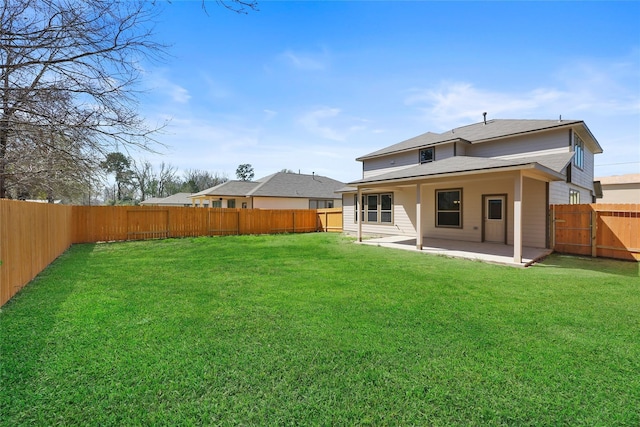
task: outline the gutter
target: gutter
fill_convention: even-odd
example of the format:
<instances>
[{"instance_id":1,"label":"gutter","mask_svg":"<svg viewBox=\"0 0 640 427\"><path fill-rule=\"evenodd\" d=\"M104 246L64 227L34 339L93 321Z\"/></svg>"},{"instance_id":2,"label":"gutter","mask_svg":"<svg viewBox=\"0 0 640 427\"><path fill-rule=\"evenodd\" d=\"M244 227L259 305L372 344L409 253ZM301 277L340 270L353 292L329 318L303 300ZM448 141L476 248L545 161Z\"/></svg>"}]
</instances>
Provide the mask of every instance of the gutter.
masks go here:
<instances>
[{"instance_id":1,"label":"gutter","mask_svg":"<svg viewBox=\"0 0 640 427\"><path fill-rule=\"evenodd\" d=\"M377 180L357 181L349 183L348 185L357 187L364 185L388 183L390 184L397 183L411 182L423 180L427 180L430 178L443 178L474 175L499 171L501 172L505 172L535 169L552 176L559 180L563 180L565 176L535 162L522 165L508 166L498 166L490 168L485 168L456 172L450 172L438 174L423 175L418 175L399 178L385 179Z\"/></svg>"}]
</instances>

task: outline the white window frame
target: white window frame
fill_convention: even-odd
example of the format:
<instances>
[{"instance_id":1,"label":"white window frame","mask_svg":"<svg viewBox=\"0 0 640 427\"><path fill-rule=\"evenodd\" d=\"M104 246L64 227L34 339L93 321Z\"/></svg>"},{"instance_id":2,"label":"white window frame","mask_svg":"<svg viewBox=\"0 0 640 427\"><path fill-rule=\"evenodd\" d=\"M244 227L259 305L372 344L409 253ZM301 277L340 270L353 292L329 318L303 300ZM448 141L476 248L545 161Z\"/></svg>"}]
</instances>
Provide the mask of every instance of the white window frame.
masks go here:
<instances>
[{"instance_id":1,"label":"white window frame","mask_svg":"<svg viewBox=\"0 0 640 427\"><path fill-rule=\"evenodd\" d=\"M581 170L585 169L584 168L584 143L577 133L573 132L573 147L575 154L573 164Z\"/></svg>"},{"instance_id":2,"label":"white window frame","mask_svg":"<svg viewBox=\"0 0 640 427\"><path fill-rule=\"evenodd\" d=\"M362 217L362 223L384 225L393 225L394 215L393 216L394 204L393 192L386 192L384 193L370 193L362 194L362 197L360 205L360 214ZM354 223L358 223L358 212L357 193L354 196ZM383 209L383 198L387 198L387 202L390 200L389 209ZM372 205L368 202L375 200L375 204ZM375 208L371 210L370 206L375 206ZM376 218L372 220L369 218Z\"/></svg>"},{"instance_id":3,"label":"white window frame","mask_svg":"<svg viewBox=\"0 0 640 427\"><path fill-rule=\"evenodd\" d=\"M569 192L569 204L580 204L580 193L578 190L570 189Z\"/></svg>"}]
</instances>

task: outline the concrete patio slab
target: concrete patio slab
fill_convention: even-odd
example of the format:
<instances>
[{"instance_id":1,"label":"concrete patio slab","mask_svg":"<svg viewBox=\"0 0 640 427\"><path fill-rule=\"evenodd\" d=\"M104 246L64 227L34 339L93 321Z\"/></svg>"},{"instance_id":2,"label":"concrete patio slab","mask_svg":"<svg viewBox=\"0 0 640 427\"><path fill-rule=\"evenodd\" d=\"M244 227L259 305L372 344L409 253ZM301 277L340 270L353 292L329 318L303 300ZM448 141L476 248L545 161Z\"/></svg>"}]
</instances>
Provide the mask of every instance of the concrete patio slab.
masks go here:
<instances>
[{"instance_id":1,"label":"concrete patio slab","mask_svg":"<svg viewBox=\"0 0 640 427\"><path fill-rule=\"evenodd\" d=\"M422 251L416 249L416 239L405 236L387 236L387 237L364 239L360 244L377 246L405 250L473 260L517 267L526 267L550 254L553 250L544 248L523 247L522 262L518 263L514 262L513 255L514 247L510 245L482 242L484 243L428 238L424 238Z\"/></svg>"}]
</instances>

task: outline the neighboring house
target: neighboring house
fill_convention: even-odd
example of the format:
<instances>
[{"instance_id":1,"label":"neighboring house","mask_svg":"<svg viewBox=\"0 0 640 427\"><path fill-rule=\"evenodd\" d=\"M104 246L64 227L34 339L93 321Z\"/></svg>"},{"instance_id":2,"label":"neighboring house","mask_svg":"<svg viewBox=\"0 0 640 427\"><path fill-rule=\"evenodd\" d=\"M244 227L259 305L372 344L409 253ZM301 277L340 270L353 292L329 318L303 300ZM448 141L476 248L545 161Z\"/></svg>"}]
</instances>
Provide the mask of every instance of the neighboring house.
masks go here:
<instances>
[{"instance_id":1,"label":"neighboring house","mask_svg":"<svg viewBox=\"0 0 640 427\"><path fill-rule=\"evenodd\" d=\"M596 182L599 182L602 189L602 198L598 198L598 203L629 203L636 204L640 203L640 173L636 174L629 174L616 176L612 176L596 178Z\"/></svg>"},{"instance_id":2,"label":"neighboring house","mask_svg":"<svg viewBox=\"0 0 640 427\"><path fill-rule=\"evenodd\" d=\"M340 207L342 202L342 195L335 192L344 187L344 183L324 176L279 172L254 181L229 181L192 195L193 206L202 206L207 203L212 207L233 208L275 209L310 209L336 207Z\"/></svg>"},{"instance_id":3,"label":"neighboring house","mask_svg":"<svg viewBox=\"0 0 640 427\"><path fill-rule=\"evenodd\" d=\"M191 199L192 193L176 193L176 194L163 198L149 198L144 201L140 202L140 205L147 206L169 206L188 207L192 206L192 201Z\"/></svg>"},{"instance_id":4,"label":"neighboring house","mask_svg":"<svg viewBox=\"0 0 640 427\"><path fill-rule=\"evenodd\" d=\"M497 242L514 246L514 262L522 262L522 246L548 248L549 225L548 210L549 204L592 203L595 198L593 177L594 155L603 149L582 120L486 120L479 123L461 127L442 133L427 133L373 152L355 159L362 162L363 176L343 189L343 226L345 231L356 234L360 240L363 234L411 236L416 239L417 248L422 249L423 239L435 238L477 242Z\"/></svg>"}]
</instances>

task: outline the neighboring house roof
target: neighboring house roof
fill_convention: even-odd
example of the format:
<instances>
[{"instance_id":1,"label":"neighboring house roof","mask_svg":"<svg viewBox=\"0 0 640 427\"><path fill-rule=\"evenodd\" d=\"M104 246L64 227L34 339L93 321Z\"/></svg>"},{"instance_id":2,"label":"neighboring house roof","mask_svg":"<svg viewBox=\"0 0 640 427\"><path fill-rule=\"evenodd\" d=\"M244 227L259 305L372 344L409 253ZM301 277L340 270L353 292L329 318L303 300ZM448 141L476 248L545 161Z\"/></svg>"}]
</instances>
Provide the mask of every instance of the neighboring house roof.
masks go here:
<instances>
[{"instance_id":1,"label":"neighboring house roof","mask_svg":"<svg viewBox=\"0 0 640 427\"><path fill-rule=\"evenodd\" d=\"M193 193L176 193L176 194L169 196L165 198L153 198L147 199L139 204L143 205L147 205L170 206L178 206L191 205L192 203L191 197Z\"/></svg>"},{"instance_id":2,"label":"neighboring house roof","mask_svg":"<svg viewBox=\"0 0 640 427\"><path fill-rule=\"evenodd\" d=\"M495 119L470 125L459 127L440 134L429 132L357 158L358 161L379 156L450 142L458 141L470 144L475 144L518 135L560 128L581 128L591 139L593 153L602 153L601 147L584 122L580 120L529 120L507 119Z\"/></svg>"},{"instance_id":3,"label":"neighboring house roof","mask_svg":"<svg viewBox=\"0 0 640 427\"><path fill-rule=\"evenodd\" d=\"M213 195L217 196L221 196L244 197L258 186L260 185L260 182L250 181L240 181L232 180L207 189L194 194L190 197L205 196L209 196Z\"/></svg>"},{"instance_id":4,"label":"neighboring house roof","mask_svg":"<svg viewBox=\"0 0 640 427\"><path fill-rule=\"evenodd\" d=\"M355 181L348 184L362 184L398 180L408 180L433 176L474 172L493 172L506 169L516 169L533 168L559 180L563 178L562 171L572 159L574 152L561 153L506 159L457 156L434 162L426 163Z\"/></svg>"},{"instance_id":5,"label":"neighboring house roof","mask_svg":"<svg viewBox=\"0 0 640 427\"><path fill-rule=\"evenodd\" d=\"M344 183L322 176L279 172L253 181L228 181L224 183L192 195L191 197L207 196L252 197L258 196L269 197L332 199L340 198L335 191L343 187Z\"/></svg>"},{"instance_id":6,"label":"neighboring house roof","mask_svg":"<svg viewBox=\"0 0 640 427\"><path fill-rule=\"evenodd\" d=\"M145 199L145 200L140 202L140 205L153 205L158 203L159 202L165 198L152 197L152 198Z\"/></svg>"},{"instance_id":7,"label":"neighboring house roof","mask_svg":"<svg viewBox=\"0 0 640 427\"><path fill-rule=\"evenodd\" d=\"M613 185L632 184L636 183L640 184L640 174L627 174L625 175L620 175L601 177L594 179L602 184L600 185Z\"/></svg>"}]
</instances>

